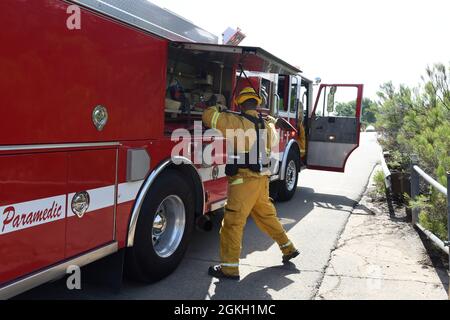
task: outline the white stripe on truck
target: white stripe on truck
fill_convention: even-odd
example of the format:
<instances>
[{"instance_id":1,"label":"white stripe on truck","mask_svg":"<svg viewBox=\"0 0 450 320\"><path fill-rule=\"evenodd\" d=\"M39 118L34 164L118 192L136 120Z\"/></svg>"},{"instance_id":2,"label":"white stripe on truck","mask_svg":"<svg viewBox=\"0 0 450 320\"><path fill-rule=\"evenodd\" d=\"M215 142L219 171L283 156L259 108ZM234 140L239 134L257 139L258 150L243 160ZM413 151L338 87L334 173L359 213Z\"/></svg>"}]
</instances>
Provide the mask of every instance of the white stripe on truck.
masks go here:
<instances>
[{"instance_id":1,"label":"white stripe on truck","mask_svg":"<svg viewBox=\"0 0 450 320\"><path fill-rule=\"evenodd\" d=\"M115 186L113 185L109 186L95 189L87 190L88 195L89 193L90 203L88 209L85 214L95 211L114 206ZM67 216L70 217L76 216L71 209L72 200L76 193L71 193L68 197L68 211Z\"/></svg>"},{"instance_id":2,"label":"white stripe on truck","mask_svg":"<svg viewBox=\"0 0 450 320\"><path fill-rule=\"evenodd\" d=\"M144 180L134 182L124 183L119 184L118 189L118 204L123 203L135 200L139 191L141 187L144 182Z\"/></svg>"},{"instance_id":3,"label":"white stripe on truck","mask_svg":"<svg viewBox=\"0 0 450 320\"><path fill-rule=\"evenodd\" d=\"M0 207L0 235L6 234L60 220L66 218L66 199L67 201L67 217L74 217L75 215L71 209L71 202L76 193L74 192L67 195L62 195L13 204ZM114 206L115 194L115 184L109 186L88 190L87 191L90 197L90 203L87 213ZM144 181L144 180L134 182L122 183L118 185L117 203L120 204L133 201L135 200ZM213 167L199 168L198 171L203 182L211 181L225 177L225 164L218 166L218 173L217 177L213 177Z\"/></svg>"},{"instance_id":4,"label":"white stripe on truck","mask_svg":"<svg viewBox=\"0 0 450 320\"><path fill-rule=\"evenodd\" d=\"M2 235L36 226L63 219L65 218L66 198L65 194L53 197L25 202L0 207L0 235Z\"/></svg>"}]
</instances>

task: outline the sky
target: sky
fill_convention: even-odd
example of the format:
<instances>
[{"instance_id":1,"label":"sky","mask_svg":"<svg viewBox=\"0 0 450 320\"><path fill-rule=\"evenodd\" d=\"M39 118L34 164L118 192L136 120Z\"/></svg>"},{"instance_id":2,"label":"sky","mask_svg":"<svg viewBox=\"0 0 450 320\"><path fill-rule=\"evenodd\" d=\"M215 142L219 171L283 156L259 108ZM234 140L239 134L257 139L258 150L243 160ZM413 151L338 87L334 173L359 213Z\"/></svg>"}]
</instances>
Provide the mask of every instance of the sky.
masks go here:
<instances>
[{"instance_id":1,"label":"sky","mask_svg":"<svg viewBox=\"0 0 450 320\"><path fill-rule=\"evenodd\" d=\"M291 64L300 67L306 77L312 79L320 77L323 83L363 83L365 87L365 96L374 99L379 86L385 82L390 81L397 85L402 84L415 86L419 84L427 66L437 62L450 64L450 0L307 0L228 0L224 1L210 0L150 0L155 4L168 9L190 20L200 27L221 37L222 32L228 27L240 27L247 37L241 44L261 47Z\"/></svg>"}]
</instances>

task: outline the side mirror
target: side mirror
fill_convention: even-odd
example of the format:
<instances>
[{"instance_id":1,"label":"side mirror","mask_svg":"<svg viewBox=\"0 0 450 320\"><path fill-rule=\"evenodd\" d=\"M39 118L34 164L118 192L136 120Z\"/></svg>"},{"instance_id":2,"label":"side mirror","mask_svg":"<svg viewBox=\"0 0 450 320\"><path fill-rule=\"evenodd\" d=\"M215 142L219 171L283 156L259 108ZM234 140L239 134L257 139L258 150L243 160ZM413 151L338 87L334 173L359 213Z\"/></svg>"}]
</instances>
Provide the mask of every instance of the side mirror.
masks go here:
<instances>
[{"instance_id":1,"label":"side mirror","mask_svg":"<svg viewBox=\"0 0 450 320\"><path fill-rule=\"evenodd\" d=\"M338 87L334 86L330 88L330 91L328 95L327 106L327 111L328 113L332 113L334 111L335 103L335 95Z\"/></svg>"}]
</instances>

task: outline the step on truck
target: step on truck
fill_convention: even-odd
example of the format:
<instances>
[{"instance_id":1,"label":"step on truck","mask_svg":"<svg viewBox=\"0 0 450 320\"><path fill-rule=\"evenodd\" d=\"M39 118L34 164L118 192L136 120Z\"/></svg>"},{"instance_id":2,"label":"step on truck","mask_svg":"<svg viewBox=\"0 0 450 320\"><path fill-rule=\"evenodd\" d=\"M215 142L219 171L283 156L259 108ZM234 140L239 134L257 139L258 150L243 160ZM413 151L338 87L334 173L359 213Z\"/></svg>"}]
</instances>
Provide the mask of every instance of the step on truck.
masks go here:
<instances>
[{"instance_id":1,"label":"step on truck","mask_svg":"<svg viewBox=\"0 0 450 320\"><path fill-rule=\"evenodd\" d=\"M260 48L254 47L219 45L217 37L186 20L145 0L122 1L114 0L43 1L25 0L5 0L0 3L1 29L0 76L2 123L0 130L0 298L6 299L44 283L65 275L69 266L81 267L117 255L127 275L143 282L157 281L174 271L184 255L196 224L206 229L210 227L208 216L226 205L227 183L224 164L194 162L197 151L202 152L215 138L206 134L192 141L190 156L173 156L173 133L180 129L190 132L198 129L205 103L214 93L221 104L236 112L234 89L250 81L265 99L260 112L287 119L297 130L281 131L281 141L271 179L271 193L281 201L289 200L295 193L301 167L342 172L349 155L359 146L360 114L363 85L319 85L317 100L313 103L313 83L302 75L300 70ZM342 91L342 101L356 100L355 115L336 117L335 109ZM299 142L300 125L305 129L305 146L302 151ZM238 77L243 69L249 76L243 81Z\"/></svg>"}]
</instances>

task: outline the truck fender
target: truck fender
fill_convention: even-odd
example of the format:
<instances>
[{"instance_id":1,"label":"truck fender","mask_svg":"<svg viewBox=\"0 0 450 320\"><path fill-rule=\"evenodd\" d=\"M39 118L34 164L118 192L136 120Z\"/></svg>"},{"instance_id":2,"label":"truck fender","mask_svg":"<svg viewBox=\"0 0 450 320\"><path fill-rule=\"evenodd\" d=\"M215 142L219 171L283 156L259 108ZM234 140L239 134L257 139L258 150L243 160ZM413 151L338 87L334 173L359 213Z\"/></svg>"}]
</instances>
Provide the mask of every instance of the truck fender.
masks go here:
<instances>
[{"instance_id":1,"label":"truck fender","mask_svg":"<svg viewBox=\"0 0 450 320\"><path fill-rule=\"evenodd\" d=\"M128 229L127 242L127 247L132 247L134 244L134 240L138 218L145 198L148 192L161 173L168 168L173 168L181 171L186 176L190 176L196 190L196 215L204 215L205 192L203 183L199 173L192 161L184 157L177 156L167 160L158 165L150 174L145 181L136 199L131 216Z\"/></svg>"},{"instance_id":2,"label":"truck fender","mask_svg":"<svg viewBox=\"0 0 450 320\"><path fill-rule=\"evenodd\" d=\"M285 179L285 174L287 163L288 156L291 151L296 152L298 156L299 156L300 156L300 152L297 141L293 139L291 140L290 140L284 152L282 162L280 167L279 176L279 180L284 181ZM299 158L299 164L301 160L300 157ZM299 168L300 170L300 165Z\"/></svg>"}]
</instances>

